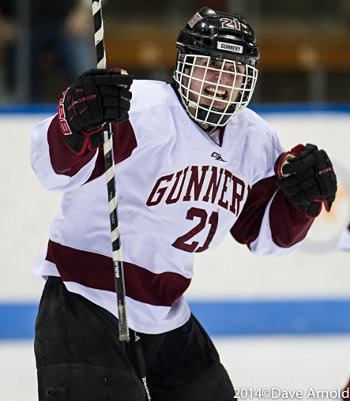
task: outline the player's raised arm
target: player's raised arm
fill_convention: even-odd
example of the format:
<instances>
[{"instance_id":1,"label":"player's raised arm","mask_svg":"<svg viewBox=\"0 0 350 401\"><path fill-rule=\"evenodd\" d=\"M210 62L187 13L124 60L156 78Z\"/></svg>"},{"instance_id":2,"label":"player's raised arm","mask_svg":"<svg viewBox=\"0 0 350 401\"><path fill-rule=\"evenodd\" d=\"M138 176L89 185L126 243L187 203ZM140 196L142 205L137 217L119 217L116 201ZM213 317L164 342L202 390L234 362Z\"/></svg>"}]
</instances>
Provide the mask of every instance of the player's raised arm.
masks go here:
<instances>
[{"instance_id":1,"label":"player's raised arm","mask_svg":"<svg viewBox=\"0 0 350 401\"><path fill-rule=\"evenodd\" d=\"M102 125L107 122L121 122L127 120L130 106L131 93L129 89L132 82L131 77L118 69L109 70L105 69L92 69L85 72L71 83L69 87L64 91L58 105L58 114L38 124L33 131L31 149L31 163L38 177L44 186L51 190L66 191L84 183L91 174L94 168L98 149L104 142Z\"/></svg>"}]
</instances>

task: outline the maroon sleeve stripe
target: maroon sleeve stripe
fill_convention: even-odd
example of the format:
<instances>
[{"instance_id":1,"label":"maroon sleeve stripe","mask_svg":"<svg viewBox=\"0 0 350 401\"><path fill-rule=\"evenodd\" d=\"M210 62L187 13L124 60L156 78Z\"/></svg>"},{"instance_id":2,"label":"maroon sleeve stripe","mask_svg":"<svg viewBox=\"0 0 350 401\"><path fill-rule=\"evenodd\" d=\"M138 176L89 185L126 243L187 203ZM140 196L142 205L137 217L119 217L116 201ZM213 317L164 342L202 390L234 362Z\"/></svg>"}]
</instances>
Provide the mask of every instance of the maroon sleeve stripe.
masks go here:
<instances>
[{"instance_id":1,"label":"maroon sleeve stripe","mask_svg":"<svg viewBox=\"0 0 350 401\"><path fill-rule=\"evenodd\" d=\"M281 247L289 247L297 243L304 238L310 227L314 219L302 213L293 205L287 200L282 191L278 189L276 176L272 176L264 179L255 184L250 191L247 200L241 213L235 224L231 229L231 233L238 242L248 245L257 239L266 207L275 192L277 192L271 204L269 217L272 237L275 244Z\"/></svg>"},{"instance_id":2,"label":"maroon sleeve stripe","mask_svg":"<svg viewBox=\"0 0 350 401\"><path fill-rule=\"evenodd\" d=\"M277 178L273 176L259 181L250 189L247 200L242 211L233 227L230 230L233 237L240 243L248 245L258 237L262 220L264 215L267 204L277 189Z\"/></svg>"},{"instance_id":3,"label":"maroon sleeve stripe","mask_svg":"<svg viewBox=\"0 0 350 401\"><path fill-rule=\"evenodd\" d=\"M115 165L126 159L132 154L133 150L137 147L137 143L134 131L131 124L129 120L119 123L112 123L113 141L113 147ZM102 147L99 152L94 170L88 181L90 181L104 174L105 170L104 157Z\"/></svg>"},{"instance_id":4,"label":"maroon sleeve stripe","mask_svg":"<svg viewBox=\"0 0 350 401\"><path fill-rule=\"evenodd\" d=\"M59 126L58 117L56 114L49 127L48 132L48 139L52 166L56 174L63 174L72 177L85 165L92 159L96 152L87 150L82 155L78 155L71 151L65 142ZM132 127L129 121L116 124L112 124L113 138L113 147L115 163L118 163L130 156L132 152L137 146L136 138ZM103 150L101 146L95 168L89 180L89 181L99 176L103 175L105 171Z\"/></svg>"},{"instance_id":5,"label":"maroon sleeve stripe","mask_svg":"<svg viewBox=\"0 0 350 401\"><path fill-rule=\"evenodd\" d=\"M273 200L270 209L270 216L269 214L272 237L276 244L281 247L289 247L299 242L304 239L314 220L314 218L308 216L297 209L285 196L283 191L279 190Z\"/></svg>"},{"instance_id":6,"label":"maroon sleeve stripe","mask_svg":"<svg viewBox=\"0 0 350 401\"><path fill-rule=\"evenodd\" d=\"M96 152L88 151L83 154L79 156L72 151L65 142L59 126L58 115L56 115L53 120L52 120L48 130L48 139L51 163L54 170L57 174L61 174L69 176L73 176L86 164L92 159Z\"/></svg>"},{"instance_id":7,"label":"maroon sleeve stripe","mask_svg":"<svg viewBox=\"0 0 350 401\"><path fill-rule=\"evenodd\" d=\"M86 251L79 250L59 244L53 241L49 240L46 259L51 262L55 263L63 281L70 281L78 283L88 287L115 292L114 273L112 258ZM135 300L157 306L171 306L184 292L189 286L191 279L186 278L176 273L168 272L157 274L153 273L146 269L131 263L123 262L125 281L126 295Z\"/></svg>"}]
</instances>

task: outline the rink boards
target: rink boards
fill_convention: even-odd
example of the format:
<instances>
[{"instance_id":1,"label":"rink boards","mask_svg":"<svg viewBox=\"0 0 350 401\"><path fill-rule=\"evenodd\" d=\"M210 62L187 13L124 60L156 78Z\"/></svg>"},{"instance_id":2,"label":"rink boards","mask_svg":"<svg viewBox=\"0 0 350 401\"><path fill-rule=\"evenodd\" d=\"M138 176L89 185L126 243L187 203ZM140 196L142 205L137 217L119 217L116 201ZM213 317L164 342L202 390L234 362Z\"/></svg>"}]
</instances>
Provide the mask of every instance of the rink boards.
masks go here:
<instances>
[{"instance_id":1,"label":"rink boards","mask_svg":"<svg viewBox=\"0 0 350 401\"><path fill-rule=\"evenodd\" d=\"M218 249L197 255L194 278L187 295L193 311L211 334L221 335L290 334L311 334L350 333L350 253L342 252L337 249L337 241L342 230L350 219L350 168L349 147L350 107L321 108L317 107L292 106L280 108L256 108L264 118L268 120L278 132L283 146L288 149L298 143L314 143L326 150L334 162L339 184L338 196L331 213L322 213L312 228L308 238L296 252L281 258L252 256L246 248L236 243L228 236ZM31 273L30 266L46 245L50 221L59 209L60 195L47 192L38 182L29 164L29 152L31 131L36 122L50 115L54 108L41 108L3 109L0 115L1 130L8 145L0 159L3 191L0 202L1 228L1 251L2 259L0 287L0 338L32 338L35 316L43 282Z\"/></svg>"}]
</instances>

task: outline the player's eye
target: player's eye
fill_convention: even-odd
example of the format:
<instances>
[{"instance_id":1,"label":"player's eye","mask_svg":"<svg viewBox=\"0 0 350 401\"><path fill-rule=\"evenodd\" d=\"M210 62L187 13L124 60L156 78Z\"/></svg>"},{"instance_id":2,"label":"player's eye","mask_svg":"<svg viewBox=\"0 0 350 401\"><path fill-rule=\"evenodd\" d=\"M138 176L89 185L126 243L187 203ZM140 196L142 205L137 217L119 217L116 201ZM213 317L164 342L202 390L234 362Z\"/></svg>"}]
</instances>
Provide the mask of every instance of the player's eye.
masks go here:
<instances>
[{"instance_id":1,"label":"player's eye","mask_svg":"<svg viewBox=\"0 0 350 401\"><path fill-rule=\"evenodd\" d=\"M221 62L218 61L214 59L210 59L209 64L210 67L216 68L220 68L221 66Z\"/></svg>"},{"instance_id":2,"label":"player's eye","mask_svg":"<svg viewBox=\"0 0 350 401\"><path fill-rule=\"evenodd\" d=\"M236 71L239 73L244 73L245 71L245 65L243 64L236 64Z\"/></svg>"}]
</instances>

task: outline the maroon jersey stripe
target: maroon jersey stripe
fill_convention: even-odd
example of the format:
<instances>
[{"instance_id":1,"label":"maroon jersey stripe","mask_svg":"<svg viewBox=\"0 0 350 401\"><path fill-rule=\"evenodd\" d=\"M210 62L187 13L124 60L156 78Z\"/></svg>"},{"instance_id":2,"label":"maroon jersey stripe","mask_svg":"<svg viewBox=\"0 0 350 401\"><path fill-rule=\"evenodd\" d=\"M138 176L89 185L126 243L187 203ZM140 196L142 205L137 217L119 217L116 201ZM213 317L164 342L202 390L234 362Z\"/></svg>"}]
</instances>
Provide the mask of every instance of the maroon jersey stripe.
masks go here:
<instances>
[{"instance_id":1,"label":"maroon jersey stripe","mask_svg":"<svg viewBox=\"0 0 350 401\"><path fill-rule=\"evenodd\" d=\"M70 281L78 283L91 288L111 291L115 291L113 264L111 258L101 255L86 251L79 250L59 244L53 241L49 240L46 258L49 261L55 263L63 281ZM127 262L123 262L125 281L126 295L131 298L138 301L158 306L170 306L182 295L189 285L191 280L179 274L170 272L166 272L158 274L153 273L139 266Z\"/></svg>"}]
</instances>

